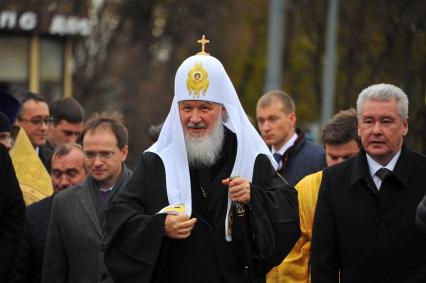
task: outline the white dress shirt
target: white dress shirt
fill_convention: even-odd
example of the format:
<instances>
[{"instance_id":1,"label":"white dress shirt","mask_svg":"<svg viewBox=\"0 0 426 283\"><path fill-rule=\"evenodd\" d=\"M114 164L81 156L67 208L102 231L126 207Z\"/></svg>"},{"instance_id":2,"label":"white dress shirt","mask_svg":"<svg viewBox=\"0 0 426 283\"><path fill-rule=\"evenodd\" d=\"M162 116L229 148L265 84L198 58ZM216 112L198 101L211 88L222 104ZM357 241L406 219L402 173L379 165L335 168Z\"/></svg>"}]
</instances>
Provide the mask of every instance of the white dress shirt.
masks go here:
<instances>
[{"instance_id":1,"label":"white dress shirt","mask_svg":"<svg viewBox=\"0 0 426 283\"><path fill-rule=\"evenodd\" d=\"M400 149L397 153L390 161L386 166L383 166L375 161L374 159L370 157L368 153L366 155L370 174L378 190L380 190L381 185L382 181L376 174L377 171L382 168L386 168L393 172L394 168L399 157L401 153Z\"/></svg>"}]
</instances>

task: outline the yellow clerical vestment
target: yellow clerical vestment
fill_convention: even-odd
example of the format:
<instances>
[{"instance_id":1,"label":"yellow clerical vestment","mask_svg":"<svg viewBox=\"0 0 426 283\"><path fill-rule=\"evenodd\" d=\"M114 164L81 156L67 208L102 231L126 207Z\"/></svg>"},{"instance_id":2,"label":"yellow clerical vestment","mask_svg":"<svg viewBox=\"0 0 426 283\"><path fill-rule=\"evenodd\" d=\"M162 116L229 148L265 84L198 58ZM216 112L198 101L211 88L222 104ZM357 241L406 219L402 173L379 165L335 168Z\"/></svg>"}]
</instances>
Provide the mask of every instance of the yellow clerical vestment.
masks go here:
<instances>
[{"instance_id":1,"label":"yellow clerical vestment","mask_svg":"<svg viewBox=\"0 0 426 283\"><path fill-rule=\"evenodd\" d=\"M53 194L52 182L49 174L42 163L24 130L21 128L10 151L10 155L13 163L18 181L22 191L25 203L27 206L44 198Z\"/></svg>"},{"instance_id":2,"label":"yellow clerical vestment","mask_svg":"<svg viewBox=\"0 0 426 283\"><path fill-rule=\"evenodd\" d=\"M267 275L267 283L302 283L310 282L310 272L309 267L310 251L312 236L312 229L315 209L322 177L322 170L304 177L295 187L298 192L299 212L300 220L301 236L293 248L281 264L270 271ZM275 239L278 241L281 239Z\"/></svg>"}]
</instances>

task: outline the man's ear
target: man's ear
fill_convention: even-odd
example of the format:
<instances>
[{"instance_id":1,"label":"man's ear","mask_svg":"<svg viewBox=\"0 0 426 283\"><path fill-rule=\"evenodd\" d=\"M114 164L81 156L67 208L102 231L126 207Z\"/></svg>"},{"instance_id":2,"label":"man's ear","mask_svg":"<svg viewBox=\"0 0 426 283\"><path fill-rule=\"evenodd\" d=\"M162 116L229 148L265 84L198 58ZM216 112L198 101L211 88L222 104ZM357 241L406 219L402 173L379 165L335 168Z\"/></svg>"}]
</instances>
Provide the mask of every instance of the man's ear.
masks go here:
<instances>
[{"instance_id":1,"label":"man's ear","mask_svg":"<svg viewBox=\"0 0 426 283\"><path fill-rule=\"evenodd\" d=\"M295 124L296 126L297 118L296 113L294 112L293 112L289 114L288 117L294 126Z\"/></svg>"},{"instance_id":2,"label":"man's ear","mask_svg":"<svg viewBox=\"0 0 426 283\"><path fill-rule=\"evenodd\" d=\"M124 162L126 160L128 153L128 145L126 145L123 147L124 148L120 150L122 159L121 161Z\"/></svg>"}]
</instances>

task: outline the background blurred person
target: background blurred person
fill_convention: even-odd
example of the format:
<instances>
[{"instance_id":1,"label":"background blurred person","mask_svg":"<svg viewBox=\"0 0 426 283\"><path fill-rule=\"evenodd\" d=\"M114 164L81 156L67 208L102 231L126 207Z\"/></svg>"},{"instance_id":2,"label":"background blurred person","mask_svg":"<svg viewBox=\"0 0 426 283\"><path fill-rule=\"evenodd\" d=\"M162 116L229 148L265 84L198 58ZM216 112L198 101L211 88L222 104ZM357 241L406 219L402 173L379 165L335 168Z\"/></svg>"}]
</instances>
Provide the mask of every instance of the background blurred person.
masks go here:
<instances>
[{"instance_id":1,"label":"background blurred person","mask_svg":"<svg viewBox=\"0 0 426 283\"><path fill-rule=\"evenodd\" d=\"M293 100L289 95L282 91L278 90L273 90L261 96L257 103L256 112L258 127L264 141L270 148L275 159L279 165L278 171L286 180L289 184L293 186L306 175L319 171L326 166L325 160L324 149L319 145L306 140L304 132L300 129L296 127L297 118L296 113L296 108Z\"/></svg>"},{"instance_id":2,"label":"background blurred person","mask_svg":"<svg viewBox=\"0 0 426 283\"><path fill-rule=\"evenodd\" d=\"M46 168L49 173L50 171L50 161L51 151L42 146L46 144L46 143L49 130L53 120L50 114L47 100L42 95L30 92L18 93L18 100L20 101L21 107L16 120L16 125L24 129L37 153Z\"/></svg>"},{"instance_id":3,"label":"background blurred person","mask_svg":"<svg viewBox=\"0 0 426 283\"><path fill-rule=\"evenodd\" d=\"M289 254L279 266L271 270L267 278L267 283L304 282L310 282L310 252L314 214L322 177L322 170L304 177L295 187L298 192L299 209L301 236ZM357 131L357 118L355 109L351 109L341 111L333 116L324 126L322 132L322 143L325 149L327 166L332 166L340 163L354 156L358 153L361 146L361 141Z\"/></svg>"}]
</instances>

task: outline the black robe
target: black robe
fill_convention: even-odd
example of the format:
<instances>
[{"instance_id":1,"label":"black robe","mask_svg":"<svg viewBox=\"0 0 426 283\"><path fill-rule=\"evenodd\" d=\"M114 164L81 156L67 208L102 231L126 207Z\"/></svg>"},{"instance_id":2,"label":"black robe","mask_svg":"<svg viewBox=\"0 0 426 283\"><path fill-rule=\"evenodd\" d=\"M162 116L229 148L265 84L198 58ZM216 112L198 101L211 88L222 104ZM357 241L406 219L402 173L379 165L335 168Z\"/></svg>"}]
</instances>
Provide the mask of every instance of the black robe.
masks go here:
<instances>
[{"instance_id":1,"label":"black robe","mask_svg":"<svg viewBox=\"0 0 426 283\"><path fill-rule=\"evenodd\" d=\"M5 282L6 276L9 272L17 249L23 228L25 217L25 206L22 194L15 172L13 165L7 150L1 143L0 145L0 282Z\"/></svg>"},{"instance_id":2,"label":"black robe","mask_svg":"<svg viewBox=\"0 0 426 283\"><path fill-rule=\"evenodd\" d=\"M198 220L189 238L182 240L170 239L164 235L164 227L165 215L156 214L159 210L168 205L164 167L161 159L156 154L148 152L144 154L127 186L113 203L106 210L105 262L116 282L264 282L266 273L274 266L280 263L299 237L299 225L297 199L297 192L292 188L276 173L265 155L259 155L255 163L251 188L251 204L246 207L244 217L239 217L233 209L233 242L225 242L225 218L227 203L228 187L221 184L221 180L230 176L236 156L236 139L234 134L227 130L220 158L212 168L190 169L193 210L193 216Z\"/></svg>"}]
</instances>

